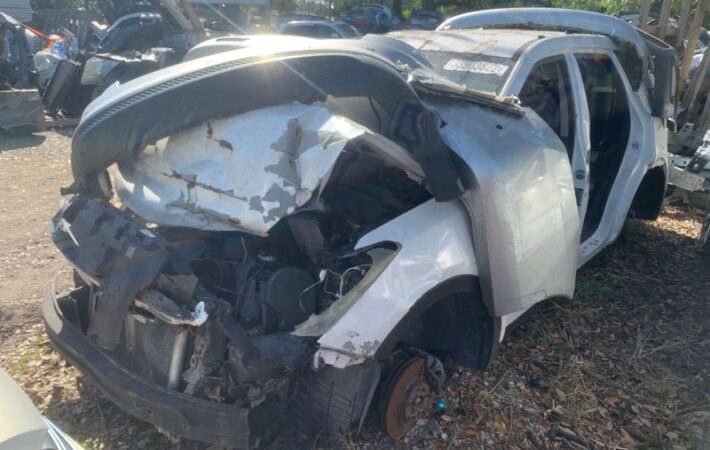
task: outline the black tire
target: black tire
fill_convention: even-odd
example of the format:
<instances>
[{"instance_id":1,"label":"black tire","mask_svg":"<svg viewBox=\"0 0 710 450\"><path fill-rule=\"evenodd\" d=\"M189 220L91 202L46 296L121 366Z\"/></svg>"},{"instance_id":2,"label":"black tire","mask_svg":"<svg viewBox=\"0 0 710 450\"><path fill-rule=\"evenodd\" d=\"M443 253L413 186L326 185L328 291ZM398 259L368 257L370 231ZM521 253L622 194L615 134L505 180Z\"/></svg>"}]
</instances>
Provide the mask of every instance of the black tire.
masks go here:
<instances>
[{"instance_id":1,"label":"black tire","mask_svg":"<svg viewBox=\"0 0 710 450\"><path fill-rule=\"evenodd\" d=\"M290 410L293 420L304 430L313 435L342 436L359 431L368 409L379 380L381 369L380 364L373 360L343 369L328 366L317 372L307 367L296 380L290 403Z\"/></svg>"}]
</instances>

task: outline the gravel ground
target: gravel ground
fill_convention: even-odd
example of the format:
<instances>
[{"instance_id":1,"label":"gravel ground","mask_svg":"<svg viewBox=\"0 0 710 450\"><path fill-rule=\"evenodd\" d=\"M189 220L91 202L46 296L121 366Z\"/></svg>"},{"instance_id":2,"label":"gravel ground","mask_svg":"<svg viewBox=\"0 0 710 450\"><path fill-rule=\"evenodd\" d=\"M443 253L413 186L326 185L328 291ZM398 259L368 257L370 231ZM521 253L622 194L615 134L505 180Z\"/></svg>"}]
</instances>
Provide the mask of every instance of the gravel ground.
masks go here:
<instances>
[{"instance_id":1,"label":"gravel ground","mask_svg":"<svg viewBox=\"0 0 710 450\"><path fill-rule=\"evenodd\" d=\"M447 377L442 398L446 407L430 418L421 420L403 442L394 443L380 433L373 419L368 420L361 435L332 443L286 441L285 448L349 448L356 449L416 448L427 449L474 448L515 449L600 448L710 449L710 277L707 257L697 251L695 239L700 230L700 212L673 206L656 222L630 221L620 241L579 272L575 300L548 302L533 310L505 340L490 371L477 373L446 364ZM58 188L70 182L68 136L50 132L21 138L0 137L0 284L4 293L0 306L0 364L29 394L41 410L89 449L196 448L193 442L172 443L150 426L128 416L101 396L51 348L44 333L38 304L57 273L60 286L68 286L70 271L48 237L47 225L59 202Z\"/></svg>"}]
</instances>

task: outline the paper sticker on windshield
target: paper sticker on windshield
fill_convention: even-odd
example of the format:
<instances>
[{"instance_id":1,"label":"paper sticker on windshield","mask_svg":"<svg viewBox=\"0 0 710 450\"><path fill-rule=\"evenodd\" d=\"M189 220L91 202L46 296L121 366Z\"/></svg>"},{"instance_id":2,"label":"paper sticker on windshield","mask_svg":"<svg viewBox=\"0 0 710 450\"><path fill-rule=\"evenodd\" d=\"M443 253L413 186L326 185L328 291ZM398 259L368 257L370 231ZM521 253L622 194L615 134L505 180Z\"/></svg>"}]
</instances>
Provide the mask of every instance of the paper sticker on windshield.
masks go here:
<instances>
[{"instance_id":1,"label":"paper sticker on windshield","mask_svg":"<svg viewBox=\"0 0 710 450\"><path fill-rule=\"evenodd\" d=\"M443 69L449 71L454 71L476 73L497 75L502 76L507 71L508 66L503 64L491 62L477 61L472 61L454 58L449 60L444 66Z\"/></svg>"}]
</instances>

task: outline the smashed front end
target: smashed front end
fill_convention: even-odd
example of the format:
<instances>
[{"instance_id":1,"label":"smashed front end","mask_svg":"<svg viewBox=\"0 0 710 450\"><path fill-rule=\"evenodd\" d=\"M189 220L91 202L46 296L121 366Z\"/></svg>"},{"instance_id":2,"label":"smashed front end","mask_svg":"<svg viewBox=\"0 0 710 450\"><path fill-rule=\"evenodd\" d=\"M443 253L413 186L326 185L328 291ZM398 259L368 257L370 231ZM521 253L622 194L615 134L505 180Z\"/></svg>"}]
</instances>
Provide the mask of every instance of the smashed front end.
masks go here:
<instances>
[{"instance_id":1,"label":"smashed front end","mask_svg":"<svg viewBox=\"0 0 710 450\"><path fill-rule=\"evenodd\" d=\"M459 194L455 169L437 131L437 119L420 102L398 72L372 57L340 51L299 50L277 57L236 52L199 59L142 78L106 93L88 108L73 138L72 161L75 183L64 192L72 195L52 220L52 239L75 269L77 288L63 297L50 296L43 305L48 334L55 346L112 400L128 412L171 433L202 441L238 447L254 447L271 437L291 410L293 419L315 415L308 408L314 395L307 383L318 344L318 329L333 323L399 251L397 244L384 241L362 247L357 244L366 233L435 197L448 200ZM371 359L332 376L348 378L323 428L344 433L360 425L379 379L380 366ZM307 322L319 325L297 334L294 329Z\"/></svg>"}]
</instances>

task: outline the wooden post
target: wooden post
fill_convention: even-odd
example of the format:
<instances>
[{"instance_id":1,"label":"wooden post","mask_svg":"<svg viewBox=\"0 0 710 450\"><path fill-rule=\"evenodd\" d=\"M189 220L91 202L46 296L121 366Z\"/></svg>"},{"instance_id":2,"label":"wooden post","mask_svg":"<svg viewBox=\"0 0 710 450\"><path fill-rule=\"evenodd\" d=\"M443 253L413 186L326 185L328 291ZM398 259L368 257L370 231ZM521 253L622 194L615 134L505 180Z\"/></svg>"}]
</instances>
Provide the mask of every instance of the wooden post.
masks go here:
<instances>
[{"instance_id":1,"label":"wooden post","mask_svg":"<svg viewBox=\"0 0 710 450\"><path fill-rule=\"evenodd\" d=\"M172 0L161 0L160 2L166 11L173 17L180 27L182 31L189 31L194 29L190 22L173 2Z\"/></svg>"},{"instance_id":2,"label":"wooden post","mask_svg":"<svg viewBox=\"0 0 710 450\"><path fill-rule=\"evenodd\" d=\"M707 0L699 0L695 10L685 50L683 55L681 68L678 81L681 94L685 91L686 81L691 68L692 58L703 22L706 8Z\"/></svg>"},{"instance_id":3,"label":"wooden post","mask_svg":"<svg viewBox=\"0 0 710 450\"><path fill-rule=\"evenodd\" d=\"M191 5L189 4L188 0L181 0L180 3L182 8L195 30L202 32L204 32L204 28L198 16L195 12Z\"/></svg>"},{"instance_id":4,"label":"wooden post","mask_svg":"<svg viewBox=\"0 0 710 450\"><path fill-rule=\"evenodd\" d=\"M710 63L710 45L705 50L701 64L696 70L694 75L685 94L682 99L682 103L687 112L686 115L686 121L690 121L696 123L693 116L695 107L695 103L700 89L707 74Z\"/></svg>"},{"instance_id":5,"label":"wooden post","mask_svg":"<svg viewBox=\"0 0 710 450\"><path fill-rule=\"evenodd\" d=\"M647 30L649 18L651 0L641 0L639 22L639 28L645 31Z\"/></svg>"},{"instance_id":6,"label":"wooden post","mask_svg":"<svg viewBox=\"0 0 710 450\"><path fill-rule=\"evenodd\" d=\"M668 24L671 12L672 0L664 0L662 5L661 12L659 17L658 26L657 37L664 41L667 33Z\"/></svg>"},{"instance_id":7,"label":"wooden post","mask_svg":"<svg viewBox=\"0 0 710 450\"><path fill-rule=\"evenodd\" d=\"M691 0L683 0L680 11L680 16L678 22L678 27L676 31L675 42L675 48L681 48L683 44L683 40L685 36L685 32L688 24L688 19L690 11Z\"/></svg>"},{"instance_id":8,"label":"wooden post","mask_svg":"<svg viewBox=\"0 0 710 450\"><path fill-rule=\"evenodd\" d=\"M694 125L693 132L700 132L704 135L708 128L710 119L710 98L707 98L704 106L702 112L698 118L698 119Z\"/></svg>"}]
</instances>

